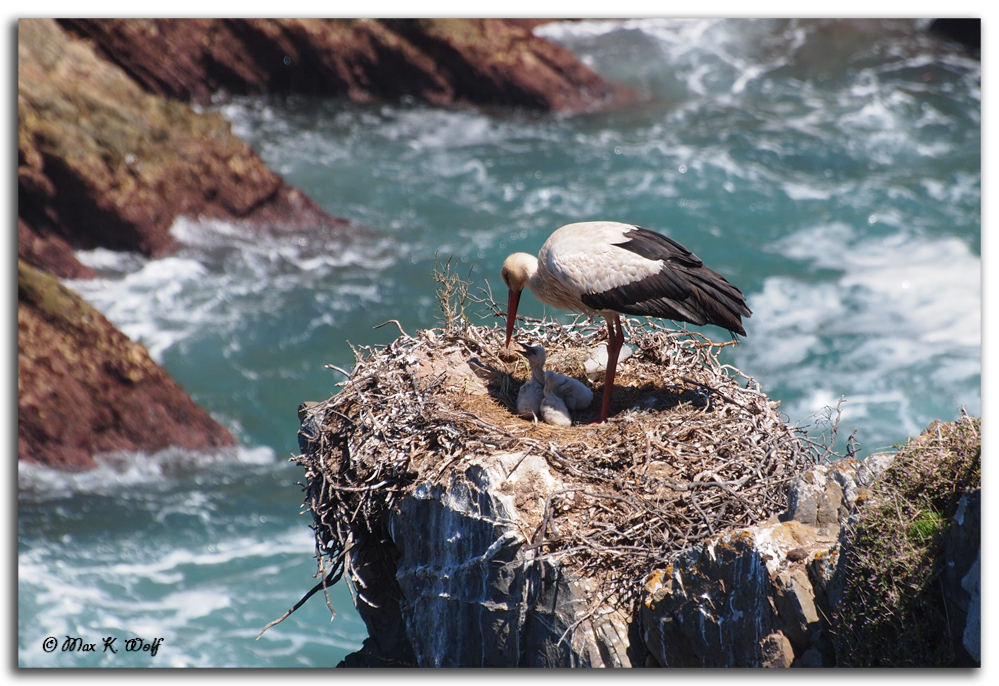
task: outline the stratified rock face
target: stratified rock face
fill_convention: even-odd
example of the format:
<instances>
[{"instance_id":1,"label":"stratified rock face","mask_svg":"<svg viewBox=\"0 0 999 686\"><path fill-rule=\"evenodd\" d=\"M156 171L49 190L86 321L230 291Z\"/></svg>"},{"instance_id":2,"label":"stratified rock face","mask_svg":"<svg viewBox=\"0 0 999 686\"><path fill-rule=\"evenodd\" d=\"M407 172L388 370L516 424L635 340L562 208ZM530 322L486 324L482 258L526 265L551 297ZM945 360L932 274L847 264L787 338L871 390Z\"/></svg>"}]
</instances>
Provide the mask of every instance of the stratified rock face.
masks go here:
<instances>
[{"instance_id":1,"label":"stratified rock face","mask_svg":"<svg viewBox=\"0 0 999 686\"><path fill-rule=\"evenodd\" d=\"M347 222L332 219L307 197L285 185L247 145L232 135L229 125L220 115L195 113L189 105L147 93L121 69L97 56L89 43L69 36L54 20L25 18L18 22L18 255L30 263L64 277L88 276L91 272L77 262L71 250L101 247L159 256L175 247L168 229L179 216L220 218L269 227L343 226ZM159 65L171 64L159 54Z\"/></svg>"},{"instance_id":2,"label":"stratified rock face","mask_svg":"<svg viewBox=\"0 0 999 686\"><path fill-rule=\"evenodd\" d=\"M512 105L555 112L579 112L617 104L634 96L626 89L607 83L565 49L533 35L529 28L499 19L422 19L418 20L384 20L387 26L431 59L454 93L454 99L480 105Z\"/></svg>"},{"instance_id":3,"label":"stratified rock face","mask_svg":"<svg viewBox=\"0 0 999 686\"><path fill-rule=\"evenodd\" d=\"M887 456L877 455L863 462L846 459L820 466L800 476L790 488L788 511L760 526L718 534L679 558L672 566L651 576L647 586L647 598L642 608L642 632L647 646L660 665L675 667L731 667L790 666L796 658L811 650L808 658L823 664L815 645L827 648L828 600L825 615L816 608L816 594L826 599L826 588L835 569L836 545L841 525L885 463Z\"/></svg>"},{"instance_id":4,"label":"stratified rock face","mask_svg":"<svg viewBox=\"0 0 999 686\"><path fill-rule=\"evenodd\" d=\"M155 451L171 446L200 450L215 450L236 443L231 434L197 406L167 373L150 359L146 349L115 329L102 315L52 277L18 261L18 457L22 460L68 469L87 469L95 466L94 454L118 451Z\"/></svg>"},{"instance_id":5,"label":"stratified rock face","mask_svg":"<svg viewBox=\"0 0 999 686\"><path fill-rule=\"evenodd\" d=\"M376 543L356 536L350 559L362 600L357 606L371 633L361 652L350 655L340 666L505 667L630 666L627 616L622 611L606 608L590 617L586 612L593 590L587 580L571 576L559 565L525 545L525 533L536 529L543 518L546 498L564 487L540 456L521 453L500 453L472 458L442 481L426 481L418 485L386 514L384 538ZM306 453L317 448L327 410L318 404L304 419L300 440Z\"/></svg>"},{"instance_id":6,"label":"stratified rock face","mask_svg":"<svg viewBox=\"0 0 999 686\"><path fill-rule=\"evenodd\" d=\"M952 634L961 636L961 642L969 657L976 663L981 663L981 490L962 496L955 519L957 526L950 528L945 545L945 557L947 564L945 568L943 585L949 602L960 610L951 619Z\"/></svg>"},{"instance_id":7,"label":"stratified rock face","mask_svg":"<svg viewBox=\"0 0 999 686\"><path fill-rule=\"evenodd\" d=\"M649 576L639 624L643 639L658 665L677 667L723 667L836 666L842 657L833 639L836 633L851 630L836 623L846 604L844 584L857 583L843 561L853 555L867 555L866 549L854 550L850 527L872 500L873 489L897 456L877 453L860 462L848 458L817 467L801 475L790 488L788 510L760 526L726 532L706 540L665 568ZM953 665L969 666L980 661L980 489L962 495L956 513L943 538L937 563L942 571L937 582L949 608L938 632L941 641L951 640L968 654L956 654ZM930 625L910 628L932 633ZM925 441L926 434L909 445Z\"/></svg>"},{"instance_id":8,"label":"stratified rock face","mask_svg":"<svg viewBox=\"0 0 999 686\"><path fill-rule=\"evenodd\" d=\"M611 635L611 642L584 630L560 644L559 640L586 604L581 588L563 575L558 567L535 559L523 549L523 519L514 503L515 492L522 498L524 483L531 485L538 515L546 498L558 485L541 457L518 454L502 454L476 461L459 473L452 473L447 484L425 484L417 487L388 518L388 531L400 554L394 574L402 592L401 612L419 665L443 667L466 666L489 667L626 666L626 630Z\"/></svg>"},{"instance_id":9,"label":"stratified rock face","mask_svg":"<svg viewBox=\"0 0 999 686\"><path fill-rule=\"evenodd\" d=\"M708 542L684 555L665 571L654 575L649 583L650 599L643 608L642 614L647 646L660 664L668 667L759 666L764 662L763 641L775 631L768 601L769 576L762 555L747 554L754 546L753 537L743 531Z\"/></svg>"},{"instance_id":10,"label":"stratified rock face","mask_svg":"<svg viewBox=\"0 0 999 686\"><path fill-rule=\"evenodd\" d=\"M494 19L66 19L62 25L93 40L102 54L123 68L152 93L207 104L216 93L244 94L285 93L343 96L359 101L393 101L405 96L440 105L463 103L490 106L520 106L548 111L580 112L630 98L628 90L610 85L563 48L532 35L529 23Z\"/></svg>"}]
</instances>

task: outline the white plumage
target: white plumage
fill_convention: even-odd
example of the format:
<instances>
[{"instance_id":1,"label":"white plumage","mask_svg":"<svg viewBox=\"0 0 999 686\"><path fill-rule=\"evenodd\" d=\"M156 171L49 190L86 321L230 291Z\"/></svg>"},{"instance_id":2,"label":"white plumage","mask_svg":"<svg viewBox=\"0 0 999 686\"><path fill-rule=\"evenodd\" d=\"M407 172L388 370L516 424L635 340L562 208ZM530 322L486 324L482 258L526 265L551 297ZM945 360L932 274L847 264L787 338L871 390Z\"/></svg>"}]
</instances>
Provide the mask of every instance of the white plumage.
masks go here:
<instances>
[{"instance_id":1,"label":"white plumage","mask_svg":"<svg viewBox=\"0 0 999 686\"><path fill-rule=\"evenodd\" d=\"M610 413L614 375L624 337L618 314L657 316L699 325L714 324L745 336L742 319L751 315L741 291L715 272L704 266L699 258L677 242L663 235L637 226L614 222L599 221L570 224L559 228L546 241L536 257L526 253L513 253L504 262L501 275L509 290L506 345L510 345L521 293L526 286L544 303L560 308L592 315L599 313L607 320L608 354L601 419L606 420Z\"/></svg>"},{"instance_id":2,"label":"white plumage","mask_svg":"<svg viewBox=\"0 0 999 686\"><path fill-rule=\"evenodd\" d=\"M557 391L558 375L551 371L546 371L544 375L545 380L544 393L540 408L541 417L546 423L561 426L570 426L572 422L571 416L566 403Z\"/></svg>"},{"instance_id":3,"label":"white plumage","mask_svg":"<svg viewBox=\"0 0 999 686\"><path fill-rule=\"evenodd\" d=\"M596 382L605 376L607 367L608 357L607 344L601 343L591 350L588 357L583 364L585 377L591 381ZM632 356L634 352L630 345L624 344L620 349L618 362L620 363Z\"/></svg>"},{"instance_id":4,"label":"white plumage","mask_svg":"<svg viewBox=\"0 0 999 686\"><path fill-rule=\"evenodd\" d=\"M593 400L593 393L591 389L577 379L548 371L546 374L546 379L549 373L554 375L554 392L558 394L564 401L566 406L571 410L579 410L590 406Z\"/></svg>"},{"instance_id":5,"label":"white plumage","mask_svg":"<svg viewBox=\"0 0 999 686\"><path fill-rule=\"evenodd\" d=\"M539 417L541 404L544 394L544 389L542 384L537 380L533 378L523 384L520 388L517 399L517 414L526 419L535 419Z\"/></svg>"}]
</instances>

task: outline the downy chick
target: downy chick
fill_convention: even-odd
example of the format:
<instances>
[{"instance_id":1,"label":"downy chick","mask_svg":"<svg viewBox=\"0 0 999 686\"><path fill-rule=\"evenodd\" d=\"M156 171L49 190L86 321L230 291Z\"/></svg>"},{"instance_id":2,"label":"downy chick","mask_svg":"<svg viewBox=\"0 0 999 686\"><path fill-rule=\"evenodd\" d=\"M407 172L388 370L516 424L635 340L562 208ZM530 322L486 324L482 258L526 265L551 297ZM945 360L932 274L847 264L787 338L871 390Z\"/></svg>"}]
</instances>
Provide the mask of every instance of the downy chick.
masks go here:
<instances>
[{"instance_id":1,"label":"downy chick","mask_svg":"<svg viewBox=\"0 0 999 686\"><path fill-rule=\"evenodd\" d=\"M543 398L540 407L541 417L546 423L561 426L570 426L572 421L569 409L558 391L559 375L551 371L546 371L544 375L545 381Z\"/></svg>"},{"instance_id":2,"label":"downy chick","mask_svg":"<svg viewBox=\"0 0 999 686\"><path fill-rule=\"evenodd\" d=\"M546 355L544 348L539 346L533 347L516 343L516 349L531 365L532 377L522 385L518 393L517 402L517 414L526 419L533 419L540 418L540 409L544 394L544 366Z\"/></svg>"}]
</instances>

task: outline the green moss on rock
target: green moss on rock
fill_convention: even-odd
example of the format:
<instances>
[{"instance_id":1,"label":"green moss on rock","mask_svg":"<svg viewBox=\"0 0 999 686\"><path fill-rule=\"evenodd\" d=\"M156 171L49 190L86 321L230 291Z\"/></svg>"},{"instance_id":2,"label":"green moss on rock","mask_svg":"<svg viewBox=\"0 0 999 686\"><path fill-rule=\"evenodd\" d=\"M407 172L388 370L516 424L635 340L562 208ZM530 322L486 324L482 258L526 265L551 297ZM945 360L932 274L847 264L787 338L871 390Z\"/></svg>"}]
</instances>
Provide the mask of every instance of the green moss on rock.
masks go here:
<instances>
[{"instance_id":1,"label":"green moss on rock","mask_svg":"<svg viewBox=\"0 0 999 686\"><path fill-rule=\"evenodd\" d=\"M952 423L934 422L923 434L904 445L871 492L869 504L859 510L857 519L844 532L843 596L833 623L838 666L884 666L899 667L956 666L961 664L960 639L951 628L953 611L943 593L941 580L945 570L947 536L962 496L981 488L981 419L966 415Z\"/></svg>"}]
</instances>

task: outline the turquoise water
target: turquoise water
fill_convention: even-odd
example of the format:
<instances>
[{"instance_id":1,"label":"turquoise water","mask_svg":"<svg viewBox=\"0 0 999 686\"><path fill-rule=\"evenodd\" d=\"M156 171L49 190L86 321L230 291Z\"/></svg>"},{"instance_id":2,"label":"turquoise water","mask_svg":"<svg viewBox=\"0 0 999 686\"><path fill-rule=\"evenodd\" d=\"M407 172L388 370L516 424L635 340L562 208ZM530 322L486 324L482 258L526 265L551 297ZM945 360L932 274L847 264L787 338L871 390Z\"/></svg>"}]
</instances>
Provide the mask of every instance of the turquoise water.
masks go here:
<instances>
[{"instance_id":1,"label":"turquoise water","mask_svg":"<svg viewBox=\"0 0 999 686\"><path fill-rule=\"evenodd\" d=\"M357 222L349 237L251 233L229 224L178 222L173 231L189 247L162 261L95 251L80 255L106 278L71 284L152 354L206 408L237 435L243 446L234 459L173 468L177 455L121 459L94 474L74 477L21 467L19 507L19 664L23 666L333 666L366 636L343 584L333 591L334 621L320 594L256 642L261 627L287 610L315 581L309 516L300 514L300 471L286 461L296 451L297 405L334 394L342 376L323 365L352 366L352 346L388 343L398 332L391 318L409 332L439 324L432 270L436 254L503 301L498 265L511 250L535 252L551 230L571 221L601 218L632 222L671 234L744 291L754 314L746 323L748 335L726 360L757 379L795 423L843 400L842 438L856 428L862 456L904 441L934 419L981 412L981 71L979 63L942 49L909 21L847 23L649 19L548 25L536 31L568 47L604 76L635 88L643 100L624 110L573 117L545 116L516 111L447 111L416 104L366 105L306 99L238 101L219 108L273 169L335 214ZM43 651L46 636L102 642L104 636L163 637L158 654ZM524 314L557 316L527 296ZM728 333L706 329L718 341Z\"/></svg>"}]
</instances>

